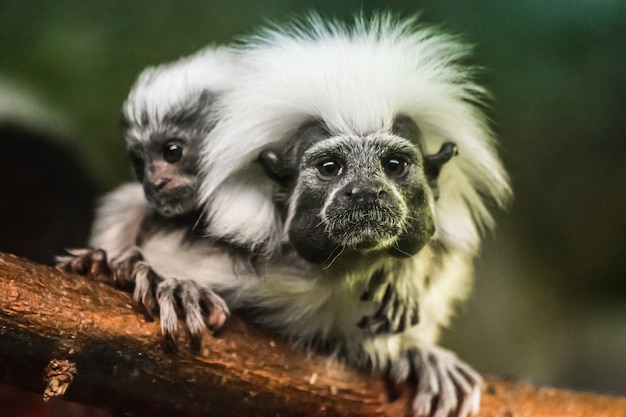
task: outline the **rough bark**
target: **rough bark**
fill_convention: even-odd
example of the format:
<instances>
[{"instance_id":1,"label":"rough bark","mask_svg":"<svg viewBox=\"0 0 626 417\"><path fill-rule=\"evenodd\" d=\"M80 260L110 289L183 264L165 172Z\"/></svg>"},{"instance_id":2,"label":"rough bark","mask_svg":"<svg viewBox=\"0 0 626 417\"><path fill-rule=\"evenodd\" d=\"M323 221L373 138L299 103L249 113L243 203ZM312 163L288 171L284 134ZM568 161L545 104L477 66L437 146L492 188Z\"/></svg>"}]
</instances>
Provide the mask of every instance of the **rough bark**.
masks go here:
<instances>
[{"instance_id":1,"label":"rough bark","mask_svg":"<svg viewBox=\"0 0 626 417\"><path fill-rule=\"evenodd\" d=\"M388 404L381 377L365 374L294 346L234 317L218 337L207 335L200 355L194 355L185 347L184 334L180 337L182 345L178 352L169 353L160 346L158 322L148 322L132 307L129 294L10 255L0 254L0 381L52 397L65 391L65 398L86 404L100 406L115 412L149 416L174 415L185 416L208 415L231 416L404 416L404 398ZM613 397L546 388L538 388L524 382L487 378L480 416L569 416L626 417L626 398Z\"/></svg>"}]
</instances>

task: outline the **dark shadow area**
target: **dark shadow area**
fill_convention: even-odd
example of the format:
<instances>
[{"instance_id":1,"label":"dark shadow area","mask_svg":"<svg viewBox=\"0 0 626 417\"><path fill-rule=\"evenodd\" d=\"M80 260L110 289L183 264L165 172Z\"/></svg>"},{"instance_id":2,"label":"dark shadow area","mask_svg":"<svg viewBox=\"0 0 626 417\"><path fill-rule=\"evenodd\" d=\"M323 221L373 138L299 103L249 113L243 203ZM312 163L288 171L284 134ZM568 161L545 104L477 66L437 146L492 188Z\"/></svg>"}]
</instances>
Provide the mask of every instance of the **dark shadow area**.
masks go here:
<instances>
[{"instance_id":1,"label":"dark shadow area","mask_svg":"<svg viewBox=\"0 0 626 417\"><path fill-rule=\"evenodd\" d=\"M0 190L0 251L14 254L42 263L51 265L55 255L63 253L64 248L81 247L86 245L93 216L93 206L97 191L95 184L86 170L79 162L77 155L69 146L62 144L62 140L47 133L35 131L16 124L0 125L0 178L4 179Z\"/></svg>"}]
</instances>

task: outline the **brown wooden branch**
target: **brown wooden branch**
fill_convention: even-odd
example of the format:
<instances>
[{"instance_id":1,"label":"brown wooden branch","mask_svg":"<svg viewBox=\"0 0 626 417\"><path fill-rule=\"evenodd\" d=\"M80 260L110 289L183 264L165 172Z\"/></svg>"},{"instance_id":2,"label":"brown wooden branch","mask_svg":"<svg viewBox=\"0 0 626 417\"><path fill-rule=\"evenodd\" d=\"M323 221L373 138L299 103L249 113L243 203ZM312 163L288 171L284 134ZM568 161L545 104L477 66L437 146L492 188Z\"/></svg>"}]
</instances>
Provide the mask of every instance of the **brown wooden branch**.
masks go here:
<instances>
[{"instance_id":1,"label":"brown wooden branch","mask_svg":"<svg viewBox=\"0 0 626 417\"><path fill-rule=\"evenodd\" d=\"M9 255L0 254L0 381L19 387L51 396L64 393L66 398L86 404L104 407L114 411L144 416L187 416L208 415L233 416L404 416L403 399L387 404L384 386L380 378L367 375L317 355L306 352L235 318L230 321L219 337L207 336L201 354L196 356L183 347L175 354L165 352L160 344L158 323L145 321L144 317L132 308L129 295L105 286ZM546 388L538 388L526 383L488 378L480 413L482 417L517 416L585 416L626 417L626 399Z\"/></svg>"}]
</instances>

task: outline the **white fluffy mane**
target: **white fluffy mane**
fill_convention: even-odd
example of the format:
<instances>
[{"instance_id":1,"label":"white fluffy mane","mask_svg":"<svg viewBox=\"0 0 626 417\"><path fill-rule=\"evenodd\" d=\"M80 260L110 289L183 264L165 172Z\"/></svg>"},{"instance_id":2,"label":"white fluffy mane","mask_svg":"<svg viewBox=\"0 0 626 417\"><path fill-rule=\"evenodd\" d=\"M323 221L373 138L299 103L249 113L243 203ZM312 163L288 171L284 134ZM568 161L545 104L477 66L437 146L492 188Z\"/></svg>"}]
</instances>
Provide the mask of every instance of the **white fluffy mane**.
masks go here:
<instances>
[{"instance_id":1,"label":"white fluffy mane","mask_svg":"<svg viewBox=\"0 0 626 417\"><path fill-rule=\"evenodd\" d=\"M228 47L209 46L191 55L173 62L149 67L142 71L133 85L128 97L123 106L123 111L126 117L139 125L143 116L147 116L157 124L171 110L188 106L188 100L206 89L216 94L227 88L231 75L230 69L234 64L234 56Z\"/></svg>"},{"instance_id":2,"label":"white fluffy mane","mask_svg":"<svg viewBox=\"0 0 626 417\"><path fill-rule=\"evenodd\" d=\"M219 121L204 144L202 165L205 177L201 197L208 205L209 234L226 235L241 243L275 241L281 228L272 198L272 189L267 179L250 173L260 150L289 136L303 123L314 118L324 121L332 133L366 133L390 130L395 116L406 113L419 127L426 152L435 153L444 141L454 141L458 146L460 154L443 167L439 181L441 196L437 203L438 238L457 248L472 252L480 244L480 231L494 224L487 205L492 201L501 206L510 195L508 180L494 149L494 140L483 115L477 107L485 97L485 91L472 81L473 69L462 64L470 49L456 38L418 25L416 19L399 20L388 14L381 14L367 20L359 16L349 25L324 21L316 16L279 28L266 29L244 41L237 50L240 66L233 89L223 93L216 104Z\"/></svg>"}]
</instances>

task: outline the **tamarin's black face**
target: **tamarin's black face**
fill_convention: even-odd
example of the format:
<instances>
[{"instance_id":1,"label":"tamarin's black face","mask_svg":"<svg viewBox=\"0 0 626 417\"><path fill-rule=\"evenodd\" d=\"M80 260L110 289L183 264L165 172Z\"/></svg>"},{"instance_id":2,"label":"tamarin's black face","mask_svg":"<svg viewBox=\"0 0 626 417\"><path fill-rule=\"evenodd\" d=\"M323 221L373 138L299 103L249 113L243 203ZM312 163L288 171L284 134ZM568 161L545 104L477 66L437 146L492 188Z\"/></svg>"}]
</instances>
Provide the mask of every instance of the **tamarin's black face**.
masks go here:
<instances>
[{"instance_id":1,"label":"tamarin's black face","mask_svg":"<svg viewBox=\"0 0 626 417\"><path fill-rule=\"evenodd\" d=\"M210 110L215 96L207 91L202 91L183 100L177 105L164 110L150 107L138 100L135 108L129 105L125 106L121 121L123 133L126 141L128 155L137 180L142 183L148 205L165 217L170 217L188 213L198 208L197 191L199 184L198 171L198 160L201 143L212 128Z\"/></svg>"},{"instance_id":2,"label":"tamarin's black face","mask_svg":"<svg viewBox=\"0 0 626 417\"><path fill-rule=\"evenodd\" d=\"M163 136L158 136L143 144L137 144L129 149L129 156L136 177L143 185L144 192L149 205L163 215L169 217L186 213L195 209L197 205L196 192L197 194L198 160L199 144L195 141L182 138Z\"/></svg>"},{"instance_id":3,"label":"tamarin's black face","mask_svg":"<svg viewBox=\"0 0 626 417\"><path fill-rule=\"evenodd\" d=\"M259 159L272 178L286 177L286 172L294 172L296 177L290 181L292 189L287 219L288 236L291 242L302 257L314 263L327 262L346 249L363 252L386 251L397 257L414 256L430 239L436 230L431 207L434 196L431 188L436 182L436 177L430 178L429 173L440 171L428 165L433 157L422 157L418 129L408 117L399 116L391 132L378 132L362 136L352 135L326 136L323 140L318 130L315 140L299 138L305 149L292 152L300 155L279 157L273 151L265 151ZM312 132L308 129L300 132Z\"/></svg>"}]
</instances>

